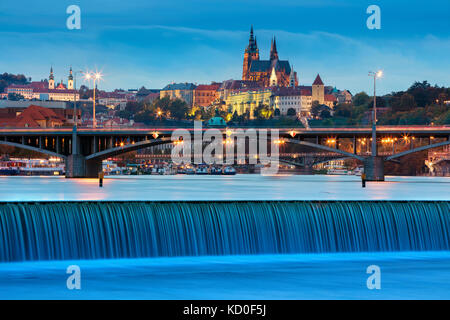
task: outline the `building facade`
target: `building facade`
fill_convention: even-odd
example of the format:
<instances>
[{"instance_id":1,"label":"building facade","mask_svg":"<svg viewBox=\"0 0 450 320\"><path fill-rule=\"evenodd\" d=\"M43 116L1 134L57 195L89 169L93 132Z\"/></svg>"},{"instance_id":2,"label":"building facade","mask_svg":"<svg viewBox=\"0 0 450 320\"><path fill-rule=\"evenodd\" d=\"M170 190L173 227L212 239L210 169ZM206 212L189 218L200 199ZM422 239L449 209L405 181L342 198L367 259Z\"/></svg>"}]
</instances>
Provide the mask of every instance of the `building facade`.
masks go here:
<instances>
[{"instance_id":1,"label":"building facade","mask_svg":"<svg viewBox=\"0 0 450 320\"><path fill-rule=\"evenodd\" d=\"M251 120L254 116L254 110L260 105L271 106L271 100L272 92L271 88L260 88L258 89L253 89L241 90L233 92L229 94L225 103L229 111L231 111L234 115L235 111L237 115L241 115L248 112Z\"/></svg>"},{"instance_id":2,"label":"building facade","mask_svg":"<svg viewBox=\"0 0 450 320\"><path fill-rule=\"evenodd\" d=\"M271 106L275 110L279 109L280 115L295 115L300 116L302 113L302 100L301 91L299 88L291 87L283 88L285 87L280 87L274 89L272 93L271 102Z\"/></svg>"},{"instance_id":3,"label":"building facade","mask_svg":"<svg viewBox=\"0 0 450 320\"><path fill-rule=\"evenodd\" d=\"M212 83L214 84L206 85L199 85L194 89L193 104L195 106L201 107L205 107L209 106L215 101L219 98L218 91L219 87L220 89L221 84L217 83Z\"/></svg>"},{"instance_id":4,"label":"building facade","mask_svg":"<svg viewBox=\"0 0 450 320\"><path fill-rule=\"evenodd\" d=\"M176 99L180 99L184 101L190 106L192 106L193 102L194 90L196 87L196 85L192 83L172 83L174 84L170 84L163 88L160 92L160 98L168 97L173 100Z\"/></svg>"}]
</instances>

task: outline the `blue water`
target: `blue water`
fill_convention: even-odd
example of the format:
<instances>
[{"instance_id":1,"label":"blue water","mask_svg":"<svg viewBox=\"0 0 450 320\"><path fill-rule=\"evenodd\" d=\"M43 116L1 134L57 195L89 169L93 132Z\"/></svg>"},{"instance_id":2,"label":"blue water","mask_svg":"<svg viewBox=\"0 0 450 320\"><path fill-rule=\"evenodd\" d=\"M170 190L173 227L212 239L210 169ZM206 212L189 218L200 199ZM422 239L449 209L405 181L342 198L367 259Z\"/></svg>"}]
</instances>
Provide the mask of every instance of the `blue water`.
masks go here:
<instances>
[{"instance_id":1,"label":"blue water","mask_svg":"<svg viewBox=\"0 0 450 320\"><path fill-rule=\"evenodd\" d=\"M233 300L240 299L450 299L450 252L441 252L351 253L326 254L270 255L160 258L65 261L6 263L0 264L0 299L229 299ZM81 268L81 290L69 290L66 286L67 277L66 268L74 264ZM381 271L381 290L369 290L365 284L369 275L366 272L367 267L374 264L379 266Z\"/></svg>"},{"instance_id":2,"label":"blue water","mask_svg":"<svg viewBox=\"0 0 450 320\"><path fill-rule=\"evenodd\" d=\"M273 200L281 201L288 200L338 200L342 201L349 200L361 201L366 200L412 200L435 201L449 201L450 177L395 177L387 176L384 183L368 182L365 189L361 187L361 178L356 176L286 175L264 176L257 174L239 174L234 176L182 175L164 176L116 176L105 179L103 188L99 188L97 179L66 179L62 177L0 177L0 201L157 201L235 201L258 200L262 201Z\"/></svg>"}]
</instances>

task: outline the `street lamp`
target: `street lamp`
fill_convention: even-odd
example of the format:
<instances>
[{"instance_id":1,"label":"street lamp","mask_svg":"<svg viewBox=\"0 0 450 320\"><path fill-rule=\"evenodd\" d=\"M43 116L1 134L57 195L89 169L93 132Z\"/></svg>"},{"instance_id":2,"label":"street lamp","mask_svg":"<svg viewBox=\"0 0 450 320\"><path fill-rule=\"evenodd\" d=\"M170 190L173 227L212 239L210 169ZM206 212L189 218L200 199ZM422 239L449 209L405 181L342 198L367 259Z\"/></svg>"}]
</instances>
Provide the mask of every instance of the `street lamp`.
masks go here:
<instances>
[{"instance_id":1,"label":"street lamp","mask_svg":"<svg viewBox=\"0 0 450 320\"><path fill-rule=\"evenodd\" d=\"M372 131L372 156L375 157L377 156L376 133L376 124L377 120L376 107L376 78L380 78L384 75L383 74L382 70L380 70L376 72L371 71L370 70L368 75L374 79L374 91L373 110Z\"/></svg>"},{"instance_id":2,"label":"street lamp","mask_svg":"<svg viewBox=\"0 0 450 320\"><path fill-rule=\"evenodd\" d=\"M77 74L80 74L84 72L82 71L75 71L74 73L73 71L74 81L74 127L77 127L77 114L76 97L77 92L76 89L76 84Z\"/></svg>"},{"instance_id":3,"label":"street lamp","mask_svg":"<svg viewBox=\"0 0 450 320\"><path fill-rule=\"evenodd\" d=\"M96 116L95 112L96 100L95 96L96 88L96 81L100 80L102 76L99 72L86 72L85 75L85 79L89 81L89 80L93 80L93 128L96 128Z\"/></svg>"}]
</instances>

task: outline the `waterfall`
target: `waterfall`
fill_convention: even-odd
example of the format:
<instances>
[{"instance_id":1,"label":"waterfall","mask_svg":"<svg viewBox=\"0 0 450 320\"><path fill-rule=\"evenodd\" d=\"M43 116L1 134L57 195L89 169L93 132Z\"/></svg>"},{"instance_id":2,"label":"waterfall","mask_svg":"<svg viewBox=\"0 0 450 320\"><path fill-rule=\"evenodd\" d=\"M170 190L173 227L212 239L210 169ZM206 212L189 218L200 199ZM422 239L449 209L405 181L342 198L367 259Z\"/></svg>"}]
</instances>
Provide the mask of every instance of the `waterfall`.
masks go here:
<instances>
[{"instance_id":1,"label":"waterfall","mask_svg":"<svg viewBox=\"0 0 450 320\"><path fill-rule=\"evenodd\" d=\"M0 262L36 260L91 259L215 255L240 255L341 252L450 250L450 202L432 202L420 201L406 202L384 201L329 201L325 202L311 201L268 201L264 202L63 202L41 203L0 203Z\"/></svg>"}]
</instances>

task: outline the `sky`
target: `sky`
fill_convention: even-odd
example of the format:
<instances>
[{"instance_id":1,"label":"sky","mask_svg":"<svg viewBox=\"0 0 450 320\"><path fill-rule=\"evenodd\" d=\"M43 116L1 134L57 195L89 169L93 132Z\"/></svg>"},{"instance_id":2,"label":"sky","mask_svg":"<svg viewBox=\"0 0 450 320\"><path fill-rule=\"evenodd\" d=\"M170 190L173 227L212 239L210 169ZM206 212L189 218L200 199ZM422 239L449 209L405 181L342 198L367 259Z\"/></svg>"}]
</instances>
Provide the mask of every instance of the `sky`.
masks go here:
<instances>
[{"instance_id":1,"label":"sky","mask_svg":"<svg viewBox=\"0 0 450 320\"><path fill-rule=\"evenodd\" d=\"M268 59L271 37L276 36L279 59L288 59L298 74L300 84L310 85L319 72L325 84L356 93L362 91L371 92L374 83L368 76L368 71L382 69L385 75L377 82L378 94L407 89L413 82L426 80L434 85L450 87L450 0L307 0L127 0L58 0L20 1L0 0L0 72L21 73L37 81L48 77L50 66L54 69L56 81L67 80L69 67L73 65L74 70L97 70L102 72L103 78L98 87L103 90L139 88L161 88L172 82L207 83L242 77L243 52L248 43L249 29L253 25L262 59ZM81 30L69 30L65 24L69 15L65 12L69 5L78 5L81 10ZM381 8L381 30L367 29L367 7L374 4Z\"/></svg>"}]
</instances>

